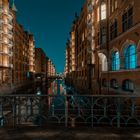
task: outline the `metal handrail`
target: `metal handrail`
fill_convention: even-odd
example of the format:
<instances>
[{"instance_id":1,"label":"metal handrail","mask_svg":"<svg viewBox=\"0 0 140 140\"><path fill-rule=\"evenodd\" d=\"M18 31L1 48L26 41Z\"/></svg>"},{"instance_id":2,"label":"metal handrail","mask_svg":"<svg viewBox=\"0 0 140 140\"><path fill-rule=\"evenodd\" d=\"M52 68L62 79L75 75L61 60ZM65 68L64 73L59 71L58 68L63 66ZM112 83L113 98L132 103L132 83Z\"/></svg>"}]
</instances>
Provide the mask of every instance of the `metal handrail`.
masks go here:
<instances>
[{"instance_id":1,"label":"metal handrail","mask_svg":"<svg viewBox=\"0 0 140 140\"><path fill-rule=\"evenodd\" d=\"M119 128L122 126L136 125L136 126L140 127L140 102L138 102L140 99L140 95L42 95L38 96L34 94L32 95L27 94L11 95L6 95L2 94L4 95L0 95L0 126L10 125L14 126L18 125L22 125L26 123L32 123L38 125L45 125L46 123L51 125L56 124L61 125L59 124L65 125L65 127L73 126L78 125L88 125L92 127L97 126L107 125L111 126L115 126Z\"/></svg>"},{"instance_id":2,"label":"metal handrail","mask_svg":"<svg viewBox=\"0 0 140 140\"><path fill-rule=\"evenodd\" d=\"M94 97L92 98L96 97L94 98L103 97L109 98L107 97L111 98L109 97L117 98L115 97L120 98L140 98L140 95L135 94L131 95L133 94L130 95L126 94L128 95L124 94L122 95L39 95L39 97L58 97L59 96L64 97L62 96L67 97L72 97L70 96L79 97ZM34 94L15 94L17 95L11 94L0 94L0 97L38 97L38 95Z\"/></svg>"}]
</instances>

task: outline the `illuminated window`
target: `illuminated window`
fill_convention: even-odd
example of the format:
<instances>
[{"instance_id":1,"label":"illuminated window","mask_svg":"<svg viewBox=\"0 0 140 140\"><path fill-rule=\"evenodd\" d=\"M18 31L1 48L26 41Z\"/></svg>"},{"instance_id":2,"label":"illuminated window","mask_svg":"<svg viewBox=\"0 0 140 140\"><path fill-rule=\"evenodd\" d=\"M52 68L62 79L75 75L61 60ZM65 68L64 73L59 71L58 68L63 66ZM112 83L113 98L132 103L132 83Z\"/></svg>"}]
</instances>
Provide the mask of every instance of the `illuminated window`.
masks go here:
<instances>
[{"instance_id":1,"label":"illuminated window","mask_svg":"<svg viewBox=\"0 0 140 140\"><path fill-rule=\"evenodd\" d=\"M85 37L83 32L82 37L82 41L84 41Z\"/></svg>"},{"instance_id":2,"label":"illuminated window","mask_svg":"<svg viewBox=\"0 0 140 140\"><path fill-rule=\"evenodd\" d=\"M101 6L101 20L107 19L106 18L106 4L104 2Z\"/></svg>"},{"instance_id":3,"label":"illuminated window","mask_svg":"<svg viewBox=\"0 0 140 140\"><path fill-rule=\"evenodd\" d=\"M112 55L112 70L115 71L119 70L120 68L120 61L119 52L115 51L117 52L113 52Z\"/></svg>"},{"instance_id":4,"label":"illuminated window","mask_svg":"<svg viewBox=\"0 0 140 140\"><path fill-rule=\"evenodd\" d=\"M100 18L99 6L97 9L97 22L99 22Z\"/></svg>"},{"instance_id":5,"label":"illuminated window","mask_svg":"<svg viewBox=\"0 0 140 140\"><path fill-rule=\"evenodd\" d=\"M118 3L117 0L115 0L115 9L119 8L118 7Z\"/></svg>"},{"instance_id":6,"label":"illuminated window","mask_svg":"<svg viewBox=\"0 0 140 140\"><path fill-rule=\"evenodd\" d=\"M135 45L131 45L127 47L124 51L124 55L125 69L135 69L136 67L136 49Z\"/></svg>"},{"instance_id":7,"label":"illuminated window","mask_svg":"<svg viewBox=\"0 0 140 140\"><path fill-rule=\"evenodd\" d=\"M131 45L127 47L124 52L125 62L125 69L135 69L136 67L136 47L133 45Z\"/></svg>"},{"instance_id":8,"label":"illuminated window","mask_svg":"<svg viewBox=\"0 0 140 140\"><path fill-rule=\"evenodd\" d=\"M97 54L99 55L99 59L101 71L107 71L108 69L108 64L106 55L105 55L102 53Z\"/></svg>"},{"instance_id":9,"label":"illuminated window","mask_svg":"<svg viewBox=\"0 0 140 140\"><path fill-rule=\"evenodd\" d=\"M99 1L100 0L96 0L96 5Z\"/></svg>"},{"instance_id":10,"label":"illuminated window","mask_svg":"<svg viewBox=\"0 0 140 140\"><path fill-rule=\"evenodd\" d=\"M0 65L4 64L3 63L3 59L1 53L0 55Z\"/></svg>"},{"instance_id":11,"label":"illuminated window","mask_svg":"<svg viewBox=\"0 0 140 140\"><path fill-rule=\"evenodd\" d=\"M110 0L110 15L113 11L113 2L114 1Z\"/></svg>"}]
</instances>

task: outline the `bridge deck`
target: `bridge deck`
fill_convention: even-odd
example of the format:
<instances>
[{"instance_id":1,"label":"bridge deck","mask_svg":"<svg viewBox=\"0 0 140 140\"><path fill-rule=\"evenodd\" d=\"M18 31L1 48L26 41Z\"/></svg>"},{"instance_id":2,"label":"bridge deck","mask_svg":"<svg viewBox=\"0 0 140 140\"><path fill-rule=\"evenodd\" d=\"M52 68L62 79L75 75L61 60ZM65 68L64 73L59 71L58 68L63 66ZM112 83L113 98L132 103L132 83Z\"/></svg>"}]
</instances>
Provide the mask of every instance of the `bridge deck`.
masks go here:
<instances>
[{"instance_id":1,"label":"bridge deck","mask_svg":"<svg viewBox=\"0 0 140 140\"><path fill-rule=\"evenodd\" d=\"M2 137L2 140L38 140L36 139L43 140L67 140L90 140L122 140L120 139L127 140L136 140L140 139L140 130L136 129L122 129L98 128L91 129L87 128L83 128L77 129L79 128L73 129L63 129L65 128L59 129L56 128L50 129L35 127L21 127L23 128L11 129L0 129L0 140Z\"/></svg>"}]
</instances>

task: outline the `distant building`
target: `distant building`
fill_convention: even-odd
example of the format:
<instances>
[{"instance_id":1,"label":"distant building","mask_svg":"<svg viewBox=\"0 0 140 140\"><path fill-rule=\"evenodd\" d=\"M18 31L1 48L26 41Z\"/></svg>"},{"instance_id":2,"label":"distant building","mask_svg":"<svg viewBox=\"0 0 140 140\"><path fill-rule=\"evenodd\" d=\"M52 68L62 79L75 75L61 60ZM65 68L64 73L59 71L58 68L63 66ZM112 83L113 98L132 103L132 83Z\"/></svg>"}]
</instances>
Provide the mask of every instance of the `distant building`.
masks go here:
<instances>
[{"instance_id":1,"label":"distant building","mask_svg":"<svg viewBox=\"0 0 140 140\"><path fill-rule=\"evenodd\" d=\"M78 92L79 90L79 93L91 92L92 90L92 78L91 78L93 75L93 68L95 61L94 56L95 58L94 52L91 51L95 48L94 41L94 36L93 38L94 30L93 22L92 18L94 17L94 13L90 10L89 12L88 6L90 2L91 1L86 1L82 9L79 17L76 14L75 18L74 22L73 22L70 34L70 42L67 43L66 54L67 59L66 62L66 71L68 72L67 74L68 79L72 79L67 81L68 84L75 87Z\"/></svg>"},{"instance_id":2,"label":"distant building","mask_svg":"<svg viewBox=\"0 0 140 140\"><path fill-rule=\"evenodd\" d=\"M52 62L46 55L42 48L35 48L35 73L36 75L40 75L40 76L45 78L45 79L49 77L57 75L56 74L56 70L54 64Z\"/></svg>"},{"instance_id":3,"label":"distant building","mask_svg":"<svg viewBox=\"0 0 140 140\"><path fill-rule=\"evenodd\" d=\"M38 74L42 75L42 76L46 77L46 69L47 71L46 62L46 55L42 48L35 48L35 73Z\"/></svg>"},{"instance_id":4,"label":"distant building","mask_svg":"<svg viewBox=\"0 0 140 140\"><path fill-rule=\"evenodd\" d=\"M48 77L55 76L56 76L56 70L54 65L50 59L48 59Z\"/></svg>"}]
</instances>

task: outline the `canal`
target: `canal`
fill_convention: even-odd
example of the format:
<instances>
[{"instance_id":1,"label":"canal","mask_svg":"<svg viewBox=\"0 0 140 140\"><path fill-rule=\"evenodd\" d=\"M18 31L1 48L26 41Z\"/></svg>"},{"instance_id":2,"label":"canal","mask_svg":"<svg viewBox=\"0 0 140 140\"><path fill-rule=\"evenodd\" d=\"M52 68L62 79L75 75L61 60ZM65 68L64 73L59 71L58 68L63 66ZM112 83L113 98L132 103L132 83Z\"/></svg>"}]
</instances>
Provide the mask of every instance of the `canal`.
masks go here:
<instances>
[{"instance_id":1,"label":"canal","mask_svg":"<svg viewBox=\"0 0 140 140\"><path fill-rule=\"evenodd\" d=\"M48 95L66 95L66 86L64 80L53 80L55 81L51 82L49 87L48 88Z\"/></svg>"},{"instance_id":2,"label":"canal","mask_svg":"<svg viewBox=\"0 0 140 140\"><path fill-rule=\"evenodd\" d=\"M7 125L14 126L22 125L53 126L66 126L64 127L89 126L91 127L96 126L115 126L119 128L121 126L125 127L126 126L139 126L140 118L137 114L140 110L140 105L136 102L139 97L132 96L108 95L78 95L74 89L66 86L63 80L58 80L51 81L48 87L46 92L42 92L42 88L38 87L38 91L33 94L27 94L1 95L0 98L0 125L3 126L9 126Z\"/></svg>"}]
</instances>

